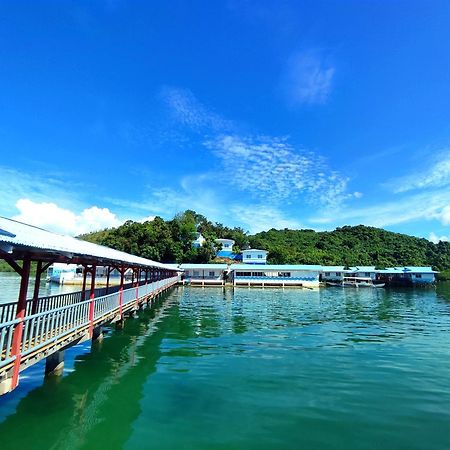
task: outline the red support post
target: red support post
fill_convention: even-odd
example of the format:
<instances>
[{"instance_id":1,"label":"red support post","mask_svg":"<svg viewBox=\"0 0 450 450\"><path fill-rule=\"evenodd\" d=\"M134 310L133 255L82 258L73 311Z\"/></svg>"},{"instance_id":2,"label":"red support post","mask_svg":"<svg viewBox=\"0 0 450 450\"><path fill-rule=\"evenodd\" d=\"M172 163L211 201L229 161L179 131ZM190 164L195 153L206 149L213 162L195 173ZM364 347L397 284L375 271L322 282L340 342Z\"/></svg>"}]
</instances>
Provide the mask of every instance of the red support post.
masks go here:
<instances>
[{"instance_id":1,"label":"red support post","mask_svg":"<svg viewBox=\"0 0 450 450\"><path fill-rule=\"evenodd\" d=\"M37 312L38 308L38 301L39 295L40 281L42 273L42 261L38 261L36 270L35 281L33 297L32 304L32 309L31 314L35 314Z\"/></svg>"},{"instance_id":2,"label":"red support post","mask_svg":"<svg viewBox=\"0 0 450 450\"><path fill-rule=\"evenodd\" d=\"M90 293L89 314L89 335L92 339L93 333L94 310L95 286L96 266L96 265L94 264L91 269L91 280Z\"/></svg>"},{"instance_id":3,"label":"red support post","mask_svg":"<svg viewBox=\"0 0 450 450\"><path fill-rule=\"evenodd\" d=\"M82 288L81 301L84 301L85 299L86 281L87 274L88 270L87 265L84 265L83 274L83 281Z\"/></svg>"},{"instance_id":4,"label":"red support post","mask_svg":"<svg viewBox=\"0 0 450 450\"><path fill-rule=\"evenodd\" d=\"M16 315L16 319L20 321L15 325L13 337L11 353L15 358L14 362L11 386L11 390L17 387L19 381L19 377L21 358L21 352L24 323L23 325L26 309L26 302L30 273L31 261L29 257L24 257L21 273L21 280Z\"/></svg>"}]
</instances>

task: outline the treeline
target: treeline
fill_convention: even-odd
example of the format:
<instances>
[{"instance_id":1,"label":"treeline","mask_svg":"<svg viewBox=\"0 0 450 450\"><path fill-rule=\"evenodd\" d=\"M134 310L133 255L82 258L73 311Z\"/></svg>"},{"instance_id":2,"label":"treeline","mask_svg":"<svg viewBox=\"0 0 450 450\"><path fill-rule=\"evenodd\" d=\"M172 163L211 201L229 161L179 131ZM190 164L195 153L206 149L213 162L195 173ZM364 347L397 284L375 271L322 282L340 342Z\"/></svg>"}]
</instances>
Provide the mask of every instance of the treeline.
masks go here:
<instances>
[{"instance_id":1,"label":"treeline","mask_svg":"<svg viewBox=\"0 0 450 450\"><path fill-rule=\"evenodd\" d=\"M316 232L312 230L272 230L250 235L241 228L230 228L218 223L214 223L194 211L189 210L175 216L172 220L166 221L159 217L144 223L129 221L120 227L80 236L84 239L161 262L194 262L201 263L213 261L215 255L214 240L218 238L228 238L236 240L235 253L249 247L268 250L268 263L284 264L361 265L374 265L378 268L409 265L418 266L431 266L440 271L450 269L450 243L446 242L433 243L427 240L363 225L342 227L330 232ZM191 244L198 230L206 240L205 246L195 250Z\"/></svg>"}]
</instances>

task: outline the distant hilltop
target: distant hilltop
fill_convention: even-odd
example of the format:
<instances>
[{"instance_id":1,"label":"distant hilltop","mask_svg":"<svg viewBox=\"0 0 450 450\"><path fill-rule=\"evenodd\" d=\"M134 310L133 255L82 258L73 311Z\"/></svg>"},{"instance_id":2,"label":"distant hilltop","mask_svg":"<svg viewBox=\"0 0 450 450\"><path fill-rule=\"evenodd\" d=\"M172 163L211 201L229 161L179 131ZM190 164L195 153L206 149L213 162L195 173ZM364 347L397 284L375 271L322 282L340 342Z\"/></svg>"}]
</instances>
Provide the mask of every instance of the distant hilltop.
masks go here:
<instances>
[{"instance_id":1,"label":"distant hilltop","mask_svg":"<svg viewBox=\"0 0 450 450\"><path fill-rule=\"evenodd\" d=\"M446 242L433 243L425 239L387 231L382 229L362 225L340 227L333 231L319 232L307 229L299 230L284 229L280 230L273 229L252 235L237 226L233 228L209 221L206 217L189 210L176 215L172 220L165 220L159 217L144 223L129 221L118 227L80 236L80 238L144 257L163 262L205 263L214 261L217 253L217 239L227 239L235 241L231 252L236 254L250 248L267 250L267 263L272 264L311 264L356 266L360 265L375 266L379 268L399 266L428 266L445 273L450 267L450 243ZM198 237L199 232L204 239L199 247L191 245Z\"/></svg>"}]
</instances>

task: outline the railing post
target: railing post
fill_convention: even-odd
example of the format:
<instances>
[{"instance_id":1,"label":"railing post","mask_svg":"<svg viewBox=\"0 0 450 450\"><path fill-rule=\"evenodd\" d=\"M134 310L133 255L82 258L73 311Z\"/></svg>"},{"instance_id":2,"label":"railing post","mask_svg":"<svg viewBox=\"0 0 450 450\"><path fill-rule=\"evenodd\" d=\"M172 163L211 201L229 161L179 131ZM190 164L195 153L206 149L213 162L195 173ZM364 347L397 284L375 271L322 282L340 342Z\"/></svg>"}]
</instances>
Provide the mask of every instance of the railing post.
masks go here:
<instances>
[{"instance_id":1,"label":"railing post","mask_svg":"<svg viewBox=\"0 0 450 450\"><path fill-rule=\"evenodd\" d=\"M107 271L107 278L105 294L108 294L109 292L109 286L110 278L111 268L112 267L108 266Z\"/></svg>"},{"instance_id":2,"label":"railing post","mask_svg":"<svg viewBox=\"0 0 450 450\"><path fill-rule=\"evenodd\" d=\"M93 336L93 331L94 313L94 309L95 287L96 267L95 263L91 268L91 283L90 290L89 317L89 335L91 339Z\"/></svg>"},{"instance_id":3,"label":"railing post","mask_svg":"<svg viewBox=\"0 0 450 450\"><path fill-rule=\"evenodd\" d=\"M30 274L31 261L29 257L25 257L23 261L23 265L21 273L21 280L18 301L16 312L16 317L19 321L16 325L14 329L13 339L11 353L15 357L10 391L14 389L18 386L21 358L21 350L24 324L23 321L25 316L26 304L26 300Z\"/></svg>"},{"instance_id":4,"label":"railing post","mask_svg":"<svg viewBox=\"0 0 450 450\"><path fill-rule=\"evenodd\" d=\"M135 287L136 287L136 309L138 309L139 305L139 293L140 275L140 268L137 268L136 271L136 277L137 279Z\"/></svg>"}]
</instances>

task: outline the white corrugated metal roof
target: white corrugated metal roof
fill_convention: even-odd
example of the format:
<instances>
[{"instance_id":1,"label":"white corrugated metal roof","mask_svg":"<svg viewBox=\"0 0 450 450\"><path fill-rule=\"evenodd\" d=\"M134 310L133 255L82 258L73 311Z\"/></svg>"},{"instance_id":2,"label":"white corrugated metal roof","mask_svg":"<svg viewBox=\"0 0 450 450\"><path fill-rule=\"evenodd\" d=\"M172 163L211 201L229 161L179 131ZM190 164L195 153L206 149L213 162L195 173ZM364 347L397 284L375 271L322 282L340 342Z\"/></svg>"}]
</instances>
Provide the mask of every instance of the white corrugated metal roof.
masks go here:
<instances>
[{"instance_id":1,"label":"white corrugated metal roof","mask_svg":"<svg viewBox=\"0 0 450 450\"><path fill-rule=\"evenodd\" d=\"M7 247L12 247L11 250L16 249L33 249L44 252L60 254L69 257L73 256L97 258L113 262L174 270L171 266L112 249L111 248L92 243L68 236L54 233L26 224L10 219L0 217L0 246L7 251Z\"/></svg>"}]
</instances>

